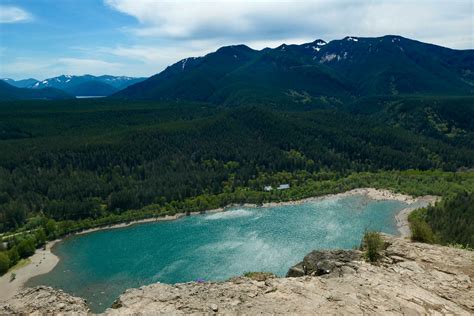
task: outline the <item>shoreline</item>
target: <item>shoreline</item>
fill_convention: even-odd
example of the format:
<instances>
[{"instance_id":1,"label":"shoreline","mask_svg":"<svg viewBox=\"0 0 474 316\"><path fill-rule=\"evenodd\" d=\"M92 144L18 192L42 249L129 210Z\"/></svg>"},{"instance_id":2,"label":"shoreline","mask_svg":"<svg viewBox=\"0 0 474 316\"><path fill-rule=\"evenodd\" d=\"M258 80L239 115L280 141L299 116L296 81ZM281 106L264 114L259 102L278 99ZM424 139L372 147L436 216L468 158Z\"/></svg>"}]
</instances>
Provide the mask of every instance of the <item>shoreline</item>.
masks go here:
<instances>
[{"instance_id":1,"label":"shoreline","mask_svg":"<svg viewBox=\"0 0 474 316\"><path fill-rule=\"evenodd\" d=\"M283 202L274 202L264 203L261 207L273 207L280 206L297 205L309 202L318 201L330 198L340 198L358 195L364 195L371 199L376 201L387 200L392 200L407 203L409 206L402 209L395 215L395 220L398 232L402 238L409 238L411 235L408 219L409 214L416 209L429 206L435 203L441 199L441 197L429 195L416 197L400 193L396 193L386 189L364 188L357 188L345 192L314 197L307 198L299 200ZM258 207L254 204L243 204L242 207Z\"/></svg>"},{"instance_id":2,"label":"shoreline","mask_svg":"<svg viewBox=\"0 0 474 316\"><path fill-rule=\"evenodd\" d=\"M436 196L426 195L428 196L424 196L418 197L416 202L420 202L424 204L421 205L410 206L399 211L395 216L397 228L402 238L410 238L411 234L409 224L408 217L412 211L419 208L426 207L430 205L433 205L441 199L440 197Z\"/></svg>"},{"instance_id":3,"label":"shoreline","mask_svg":"<svg viewBox=\"0 0 474 316\"><path fill-rule=\"evenodd\" d=\"M23 289L28 280L36 276L48 273L56 266L60 259L51 250L61 239L46 242L45 248L36 249L35 253L27 259L31 261L28 264L17 269L12 270L0 277L0 301L7 301L21 290ZM11 274L16 273L16 278L10 282Z\"/></svg>"},{"instance_id":4,"label":"shoreline","mask_svg":"<svg viewBox=\"0 0 474 316\"><path fill-rule=\"evenodd\" d=\"M129 227L135 225L147 223L167 221L177 220L184 217L224 212L232 208L240 207L253 208L287 206L296 205L333 198L342 198L357 195L364 195L373 200L393 200L403 202L409 204L413 204L429 197L429 202L436 201L437 197L429 196L414 197L406 194L396 193L386 189L364 188L357 188L345 192L329 194L296 200L279 202L267 202L260 205L250 203L236 204L230 204L220 208L208 210L201 212L190 212L188 216L186 213L179 213L172 215L167 215L163 216L130 221L131 222L121 223L87 229L70 235L64 238L77 235L82 235L99 231L104 230L123 228Z\"/></svg>"},{"instance_id":5,"label":"shoreline","mask_svg":"<svg viewBox=\"0 0 474 316\"><path fill-rule=\"evenodd\" d=\"M123 228L146 223L159 222L177 220L186 216L186 213L176 213L178 214L149 218L88 229L66 236L64 238L51 241L46 244L46 249L37 249L32 256L28 258L31 262L15 271L8 272L0 278L0 302L6 301L23 289L28 280L36 276L50 272L59 262L59 258L51 250L55 245L66 238L78 235L83 235L104 230ZM398 230L402 238L406 238L410 236L410 232L408 220L408 215L415 209L426 206L437 201L441 197L433 196L423 196L415 198L409 195L399 193L395 193L389 190L370 188L357 188L345 192L306 198L298 200L281 202L270 202L259 205L247 203L241 204L231 204L221 208L213 209L202 212L190 212L189 216L217 213L226 211L231 208L240 207L256 208L285 206L296 205L333 198L342 198L357 195L365 195L370 199L378 201L383 200L393 200L407 203L409 206L401 210L395 215L395 219ZM16 273L16 279L10 283L10 277L12 272ZM420 201L423 205L418 205Z\"/></svg>"}]
</instances>

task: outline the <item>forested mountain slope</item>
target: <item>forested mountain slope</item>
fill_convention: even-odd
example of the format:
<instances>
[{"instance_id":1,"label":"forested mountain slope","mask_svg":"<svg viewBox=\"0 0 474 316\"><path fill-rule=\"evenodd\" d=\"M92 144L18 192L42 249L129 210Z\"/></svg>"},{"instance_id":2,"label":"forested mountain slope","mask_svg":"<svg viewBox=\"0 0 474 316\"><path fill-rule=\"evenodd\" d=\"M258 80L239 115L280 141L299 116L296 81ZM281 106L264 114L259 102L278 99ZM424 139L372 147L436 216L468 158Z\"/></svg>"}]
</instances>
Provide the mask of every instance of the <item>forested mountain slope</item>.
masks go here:
<instances>
[{"instance_id":1,"label":"forested mountain slope","mask_svg":"<svg viewBox=\"0 0 474 316\"><path fill-rule=\"evenodd\" d=\"M65 88L64 90L71 94L75 96L107 96L113 94L119 90L111 85L103 82L94 80L84 82Z\"/></svg>"},{"instance_id":2,"label":"forested mountain slope","mask_svg":"<svg viewBox=\"0 0 474 316\"><path fill-rule=\"evenodd\" d=\"M281 104L286 102L302 106L333 107L363 96L420 94L427 95L472 95L474 91L474 50L455 50L412 40L398 36L388 36L374 38L364 38L348 37L327 43L321 40L301 45L282 45L273 49L268 48L258 51L242 45L224 47L203 57L184 59L145 81L129 87L115 94L113 98L169 100L209 101L218 104L237 105L251 102Z\"/></svg>"}]
</instances>

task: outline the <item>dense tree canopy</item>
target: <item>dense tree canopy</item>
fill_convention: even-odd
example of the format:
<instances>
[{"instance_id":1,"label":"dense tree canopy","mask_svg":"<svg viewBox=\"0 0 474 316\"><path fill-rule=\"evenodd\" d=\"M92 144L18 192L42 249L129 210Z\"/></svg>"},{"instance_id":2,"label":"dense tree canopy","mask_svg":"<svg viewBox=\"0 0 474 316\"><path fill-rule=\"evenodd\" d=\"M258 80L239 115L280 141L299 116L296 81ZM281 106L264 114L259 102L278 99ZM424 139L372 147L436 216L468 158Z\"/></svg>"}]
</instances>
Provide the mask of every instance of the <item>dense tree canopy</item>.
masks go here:
<instances>
[{"instance_id":1,"label":"dense tree canopy","mask_svg":"<svg viewBox=\"0 0 474 316\"><path fill-rule=\"evenodd\" d=\"M354 106L348 106L349 110L333 109L280 110L262 106L245 106L228 109L205 104L179 103L133 103L99 100L76 101L5 103L0 105L0 141L2 148L0 155L0 231L18 229L32 216L41 215L58 221L69 220L95 219L133 209L137 210L150 205L162 206L205 194L214 195L244 187L260 192L265 184L276 185L294 178L299 173L305 174L304 179L316 179L328 172L334 173L336 179L355 172L417 169L421 170L440 169L451 171L474 166L473 129L467 116L457 116L447 109L454 104L470 115L474 112L471 98L457 98L437 99L413 98L368 99L364 104L366 110L354 113ZM288 173L287 177L274 177Z\"/></svg>"},{"instance_id":2,"label":"dense tree canopy","mask_svg":"<svg viewBox=\"0 0 474 316\"><path fill-rule=\"evenodd\" d=\"M455 243L474 247L474 193L462 192L453 197L448 199L437 205L427 208L426 213L426 221L437 235L442 243Z\"/></svg>"}]
</instances>

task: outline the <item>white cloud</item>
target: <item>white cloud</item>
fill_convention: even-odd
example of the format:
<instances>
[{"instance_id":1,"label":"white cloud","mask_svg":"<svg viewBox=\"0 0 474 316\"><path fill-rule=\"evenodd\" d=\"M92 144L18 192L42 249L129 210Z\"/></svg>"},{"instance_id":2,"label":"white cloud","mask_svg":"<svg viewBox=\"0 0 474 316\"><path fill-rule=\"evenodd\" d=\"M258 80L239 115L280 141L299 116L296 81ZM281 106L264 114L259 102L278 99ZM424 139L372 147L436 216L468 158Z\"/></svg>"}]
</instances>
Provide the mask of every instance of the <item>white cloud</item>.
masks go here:
<instances>
[{"instance_id":1,"label":"white cloud","mask_svg":"<svg viewBox=\"0 0 474 316\"><path fill-rule=\"evenodd\" d=\"M473 0L440 0L436 1L422 0L417 1L407 0L342 0L338 1L322 0L285 0L279 1L257 0L215 0L211 1L193 0L172 1L168 0L103 0L113 9L136 18L139 23L138 27L128 29L132 34L145 37L154 37L163 39L188 40L232 39L234 43L254 41L274 41L286 38L320 38L330 39L341 38L347 35L366 36L377 36L389 34L396 34L460 48L473 47Z\"/></svg>"},{"instance_id":2,"label":"white cloud","mask_svg":"<svg viewBox=\"0 0 474 316\"><path fill-rule=\"evenodd\" d=\"M40 73L45 68L33 60L22 58L20 58L12 62L6 63L0 62L0 72L2 73L2 77L16 78L23 79L24 76L29 74Z\"/></svg>"},{"instance_id":3,"label":"white cloud","mask_svg":"<svg viewBox=\"0 0 474 316\"><path fill-rule=\"evenodd\" d=\"M131 30L136 34L142 36L156 36L179 39L188 38L196 39L226 37L231 37L244 34L249 35L255 33L256 29L262 27L259 31L272 35L273 31L279 28L277 23L286 28L289 24L302 25L301 20L307 20L307 14L300 15L300 21L291 21L295 16L305 12L313 12L318 9L322 9L329 1L307 2L278 2L239 0L202 1L196 0L168 1L142 0L105 0L108 5L116 10L134 17L140 22L141 26ZM317 24L314 19L311 24Z\"/></svg>"},{"instance_id":4,"label":"white cloud","mask_svg":"<svg viewBox=\"0 0 474 316\"><path fill-rule=\"evenodd\" d=\"M69 58L59 58L55 64L55 67L68 70L64 73L71 73L94 74L100 74L114 72L122 64L109 62L101 60L93 59Z\"/></svg>"},{"instance_id":5,"label":"white cloud","mask_svg":"<svg viewBox=\"0 0 474 316\"><path fill-rule=\"evenodd\" d=\"M25 22L33 19L32 15L28 12L18 7L2 5L0 5L0 23L12 23Z\"/></svg>"},{"instance_id":6,"label":"white cloud","mask_svg":"<svg viewBox=\"0 0 474 316\"><path fill-rule=\"evenodd\" d=\"M472 0L439 0L435 2L426 0L342 0L338 1L326 0L238 0L182 0L178 1L164 0L104 0L107 5L118 11L136 18L138 24L126 30L139 44L129 46L121 45L101 49L102 52L134 61L143 69L147 69L152 74L159 72L167 66L183 58L193 56L202 56L223 46L243 43L255 49L278 46L283 43L294 44L309 42L318 38L328 40L339 39L349 35L362 36L378 36L394 34L455 48L473 48Z\"/></svg>"},{"instance_id":7,"label":"white cloud","mask_svg":"<svg viewBox=\"0 0 474 316\"><path fill-rule=\"evenodd\" d=\"M101 75L105 74L118 75L124 75L129 73L133 70L126 64L109 62L103 60L93 59L71 58L45 59L31 58L18 58L11 62L1 65L0 73L9 75L6 77L17 78L33 77L37 79L43 79L58 76L64 74L74 74L78 75L83 74Z\"/></svg>"},{"instance_id":8,"label":"white cloud","mask_svg":"<svg viewBox=\"0 0 474 316\"><path fill-rule=\"evenodd\" d=\"M98 47L98 41L81 43L82 47L75 47L68 50L40 55L34 54L28 59L21 58L2 47L0 51L3 60L0 64L0 75L19 78L34 76L45 78L65 73L78 74L108 74L139 76L148 76L159 72L167 66L187 57L204 55L226 45L245 44L255 49L277 46L281 44L304 43L320 38L327 41L348 36L379 36L389 34L396 34L415 39L454 48L474 48L473 0L262 0L103 0L108 7L135 18L137 21L116 30L123 32L115 44L107 47ZM32 19L31 14L17 7L2 5L0 9L0 22L17 22Z\"/></svg>"}]
</instances>

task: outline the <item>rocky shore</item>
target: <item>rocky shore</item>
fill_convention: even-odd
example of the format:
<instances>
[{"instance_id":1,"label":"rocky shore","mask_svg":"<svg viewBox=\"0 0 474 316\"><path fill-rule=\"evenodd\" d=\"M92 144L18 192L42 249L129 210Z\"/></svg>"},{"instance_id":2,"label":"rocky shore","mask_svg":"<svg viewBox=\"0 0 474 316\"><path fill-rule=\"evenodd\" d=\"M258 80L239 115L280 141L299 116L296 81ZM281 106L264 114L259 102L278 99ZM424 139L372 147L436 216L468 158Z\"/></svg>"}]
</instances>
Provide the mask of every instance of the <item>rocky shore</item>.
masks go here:
<instances>
[{"instance_id":1,"label":"rocky shore","mask_svg":"<svg viewBox=\"0 0 474 316\"><path fill-rule=\"evenodd\" d=\"M111 308L107 309L105 314L112 315L134 314L139 315L162 313L171 314L189 314L218 313L235 315L240 314L397 314L443 314L472 315L474 311L474 252L455 248L411 242L403 238L384 235L386 248L380 262L375 265L365 262L361 252L357 250L339 250L315 251L307 255L303 261L305 268L301 268L301 263L290 269L288 275L294 277L278 278L273 277L255 278L237 277L225 282L190 283L170 285L157 283L136 289L130 289L120 296ZM34 289L25 289L6 304L0 307L0 314L59 313L68 313L85 314L90 312L82 300L49 288L41 287Z\"/></svg>"}]
</instances>

